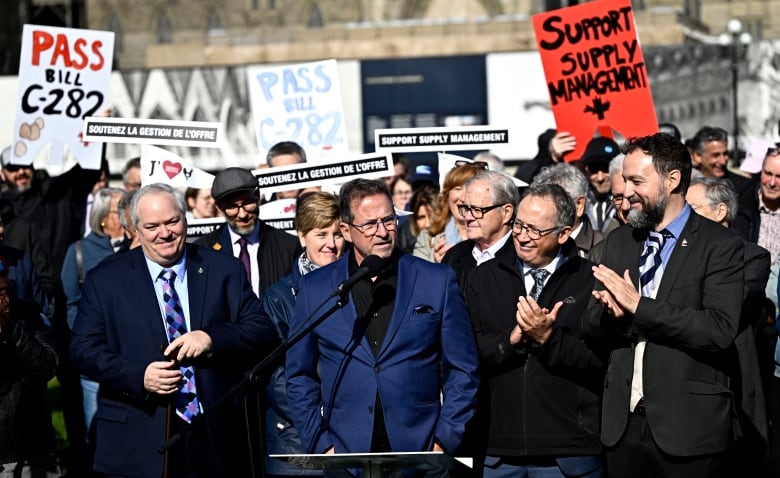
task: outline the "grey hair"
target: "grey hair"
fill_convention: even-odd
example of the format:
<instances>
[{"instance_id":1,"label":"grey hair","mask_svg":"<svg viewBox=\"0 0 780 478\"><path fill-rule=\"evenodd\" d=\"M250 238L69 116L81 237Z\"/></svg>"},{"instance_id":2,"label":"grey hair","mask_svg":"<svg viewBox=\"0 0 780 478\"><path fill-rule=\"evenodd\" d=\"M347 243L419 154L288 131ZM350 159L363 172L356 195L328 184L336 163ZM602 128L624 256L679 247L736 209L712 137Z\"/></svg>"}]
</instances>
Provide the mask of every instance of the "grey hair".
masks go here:
<instances>
[{"instance_id":1,"label":"grey hair","mask_svg":"<svg viewBox=\"0 0 780 478\"><path fill-rule=\"evenodd\" d=\"M138 190L133 190L129 191L125 191L122 196L117 206L119 214L120 223L125 230L129 229L130 224L128 224L127 219L125 212L127 209L131 207L131 203Z\"/></svg>"},{"instance_id":2,"label":"grey hair","mask_svg":"<svg viewBox=\"0 0 780 478\"><path fill-rule=\"evenodd\" d=\"M143 187L137 191L130 204L131 212L131 219L134 226L138 229L139 223L138 208L138 204L143 197L150 194L168 194L174 198L175 202L178 207L181 217L184 222L186 228L186 204L184 196L182 192L164 183L155 183Z\"/></svg>"},{"instance_id":3,"label":"grey hair","mask_svg":"<svg viewBox=\"0 0 780 478\"><path fill-rule=\"evenodd\" d=\"M618 173L618 171L622 171L625 158L625 155L621 153L611 160L609 164L609 168L608 173L610 178L614 175Z\"/></svg>"},{"instance_id":4,"label":"grey hair","mask_svg":"<svg viewBox=\"0 0 780 478\"><path fill-rule=\"evenodd\" d=\"M511 177L504 173L490 170L479 173L475 176L468 178L463 185L464 189L468 188L473 184L477 182L483 181L490 182L493 204L511 204L516 211L520 199L519 192Z\"/></svg>"},{"instance_id":5,"label":"grey hair","mask_svg":"<svg viewBox=\"0 0 780 478\"><path fill-rule=\"evenodd\" d=\"M725 220L730 223L737 215L738 206L737 195L730 181L722 178L706 177L702 176L691 179L691 186L699 184L703 186L705 190L705 196L711 209L722 203L726 204L727 210Z\"/></svg>"},{"instance_id":6,"label":"grey hair","mask_svg":"<svg viewBox=\"0 0 780 478\"><path fill-rule=\"evenodd\" d=\"M533 184L557 184L563 188L575 203L579 197L587 197L589 186L589 181L581 171L573 165L566 163L559 163L546 167L541 170L534 179Z\"/></svg>"},{"instance_id":7,"label":"grey hair","mask_svg":"<svg viewBox=\"0 0 780 478\"><path fill-rule=\"evenodd\" d=\"M575 206L574 201L566 191L559 185L555 183L537 183L534 181L529 187L525 193L524 198L533 196L536 197L552 199L556 207L556 227L573 226L575 219Z\"/></svg>"},{"instance_id":8,"label":"grey hair","mask_svg":"<svg viewBox=\"0 0 780 478\"><path fill-rule=\"evenodd\" d=\"M101 224L104 218L110 213L111 207L111 202L114 197L123 195L123 190L115 188L104 188L99 190L95 193L88 221L91 230L101 237L105 236Z\"/></svg>"}]
</instances>

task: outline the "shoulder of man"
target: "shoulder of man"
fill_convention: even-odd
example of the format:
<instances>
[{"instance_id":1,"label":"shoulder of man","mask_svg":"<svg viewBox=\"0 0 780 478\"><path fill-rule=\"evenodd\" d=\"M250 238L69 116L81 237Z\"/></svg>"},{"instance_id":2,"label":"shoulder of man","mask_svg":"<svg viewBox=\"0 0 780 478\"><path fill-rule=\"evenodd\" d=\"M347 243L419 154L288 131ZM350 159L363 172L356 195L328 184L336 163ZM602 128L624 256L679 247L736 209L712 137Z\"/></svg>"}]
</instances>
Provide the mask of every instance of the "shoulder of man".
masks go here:
<instances>
[{"instance_id":1,"label":"shoulder of man","mask_svg":"<svg viewBox=\"0 0 780 478\"><path fill-rule=\"evenodd\" d=\"M467 239L456 244L446 252L442 260L442 264L450 265L454 264L464 257L472 257L471 252L475 244L473 240Z\"/></svg>"}]
</instances>

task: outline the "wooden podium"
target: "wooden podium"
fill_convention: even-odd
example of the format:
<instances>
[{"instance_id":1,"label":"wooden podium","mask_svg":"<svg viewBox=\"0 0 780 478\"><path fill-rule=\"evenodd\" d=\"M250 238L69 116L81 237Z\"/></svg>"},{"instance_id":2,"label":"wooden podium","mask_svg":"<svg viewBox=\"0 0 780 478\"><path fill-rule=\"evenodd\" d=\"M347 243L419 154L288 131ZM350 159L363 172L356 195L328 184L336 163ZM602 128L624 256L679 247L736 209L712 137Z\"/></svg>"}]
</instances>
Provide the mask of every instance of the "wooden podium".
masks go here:
<instances>
[{"instance_id":1,"label":"wooden podium","mask_svg":"<svg viewBox=\"0 0 780 478\"><path fill-rule=\"evenodd\" d=\"M473 458L456 458L442 452L391 452L387 453L356 453L334 454L295 454L291 455L273 454L268 457L311 469L336 469L363 468L364 478L382 478L385 470L392 469L452 469L459 463L470 468L473 464Z\"/></svg>"}]
</instances>

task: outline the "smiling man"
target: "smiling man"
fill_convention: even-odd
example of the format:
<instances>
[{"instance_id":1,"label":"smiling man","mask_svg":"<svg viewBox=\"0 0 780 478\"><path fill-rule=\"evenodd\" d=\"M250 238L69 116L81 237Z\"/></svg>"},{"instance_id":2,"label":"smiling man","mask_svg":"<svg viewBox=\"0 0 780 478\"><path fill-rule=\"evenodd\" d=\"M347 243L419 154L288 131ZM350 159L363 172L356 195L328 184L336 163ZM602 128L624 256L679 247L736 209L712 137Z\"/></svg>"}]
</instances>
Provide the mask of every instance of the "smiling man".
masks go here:
<instances>
[{"instance_id":1,"label":"smiling man","mask_svg":"<svg viewBox=\"0 0 780 478\"><path fill-rule=\"evenodd\" d=\"M738 418L730 387L731 376L738 368L734 346L740 319L743 290L743 244L725 228L695 214L684 199L691 179L691 160L687 149L670 135L661 133L627 141L623 169L625 201L629 200L628 223L609 234L600 265L593 269L597 283L585 322L586 332L612 349L604 385L601 439L606 448L607 467L611 477L728 477L729 450L739 433Z\"/></svg>"},{"instance_id":2,"label":"smiling man","mask_svg":"<svg viewBox=\"0 0 780 478\"><path fill-rule=\"evenodd\" d=\"M728 133L723 129L718 127L704 126L694 135L691 141L693 146L692 155L691 154L693 167L699 170L703 176L708 177L721 178L729 180L737 193L740 194L748 185L748 179L730 172L728 168L730 153L728 147Z\"/></svg>"},{"instance_id":3,"label":"smiling man","mask_svg":"<svg viewBox=\"0 0 780 478\"><path fill-rule=\"evenodd\" d=\"M482 369L487 383L480 401L481 416L486 417L487 437L480 452L486 454L484 478L503 478L525 476L563 477L570 476L593 478L601 477L601 448L598 435L599 407L598 385L602 382L601 361L582 337L580 322L587 306L593 281L591 262L578 256L576 245L570 235L575 219L575 205L566 192L556 184L531 185L519 204L508 247L501 248L494 259L479 266L471 273L464 293L477 337Z\"/></svg>"},{"instance_id":4,"label":"smiling man","mask_svg":"<svg viewBox=\"0 0 780 478\"><path fill-rule=\"evenodd\" d=\"M374 255L383 259L383 267L376 277L365 278L355 283L344 306L310 332L288 351L286 363L287 397L305 449L310 453L333 453L440 451L454 452L461 442L466 424L474 413L478 386L476 345L464 303L451 268L402 253L396 247L397 220L389 190L383 181L356 179L345 184L340 190L341 228L344 238L354 246L337 262L313 271L302 277L290 331L292 337L305 327L321 304L333 305L332 291L362 266L367 257Z\"/></svg>"},{"instance_id":5,"label":"smiling man","mask_svg":"<svg viewBox=\"0 0 780 478\"><path fill-rule=\"evenodd\" d=\"M242 264L216 252L185 243L186 219L183 195L166 184L153 184L140 189L131 203L132 218L139 235L140 247L105 260L87 274L73 330L70 351L73 364L78 371L100 385L95 425L94 472L111 476L162 476L163 456L157 452L168 434L175 433L203 413L242 378L257 356L270 350L278 341L275 328L245 279ZM168 462L170 476L210 477L215 476L246 476L239 453L246 443L246 437L239 433L241 417L234 407L226 406L212 412L213 417L200 428L195 428L171 452Z\"/></svg>"},{"instance_id":6,"label":"smiling man","mask_svg":"<svg viewBox=\"0 0 780 478\"><path fill-rule=\"evenodd\" d=\"M198 239L195 244L219 251L237 258L244 264L246 275L258 297L273 284L290 273L293 262L302 252L298 241L294 236L265 224L259 217L260 193L257 180L251 172L243 168L231 167L219 172L214 179L211 192L218 209L225 217L227 222L211 233Z\"/></svg>"},{"instance_id":7,"label":"smiling man","mask_svg":"<svg viewBox=\"0 0 780 478\"><path fill-rule=\"evenodd\" d=\"M510 236L512 223L519 198L519 192L511 177L503 173L491 171L485 171L467 180L464 184L465 193L463 203L457 206L460 213L465 219L467 239L455 245L445 255L441 263L451 266L455 270L460 286L464 287L467 276L474 268L494 258L500 249L511 246Z\"/></svg>"}]
</instances>

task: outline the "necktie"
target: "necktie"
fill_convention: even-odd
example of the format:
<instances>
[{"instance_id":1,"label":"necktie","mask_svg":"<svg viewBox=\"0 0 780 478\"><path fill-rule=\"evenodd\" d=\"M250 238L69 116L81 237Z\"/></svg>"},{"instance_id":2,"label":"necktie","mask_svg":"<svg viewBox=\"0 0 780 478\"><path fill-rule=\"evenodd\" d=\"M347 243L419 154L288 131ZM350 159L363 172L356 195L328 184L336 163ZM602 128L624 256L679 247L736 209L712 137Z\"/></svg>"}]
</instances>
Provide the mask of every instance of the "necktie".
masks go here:
<instances>
[{"instance_id":1,"label":"necktie","mask_svg":"<svg viewBox=\"0 0 780 478\"><path fill-rule=\"evenodd\" d=\"M248 242L246 238L242 236L239 238L238 243L240 247L239 255L239 259L244 266L247 275L247 279L251 284L251 266L249 254L247 246Z\"/></svg>"},{"instance_id":2,"label":"necktie","mask_svg":"<svg viewBox=\"0 0 780 478\"><path fill-rule=\"evenodd\" d=\"M645 251L640 258L640 265L639 269L640 279L641 295L647 297L654 297L654 293L661 278L663 271L661 254L665 241L672 234L665 228L662 232L650 231Z\"/></svg>"},{"instance_id":3,"label":"necktie","mask_svg":"<svg viewBox=\"0 0 780 478\"><path fill-rule=\"evenodd\" d=\"M163 280L163 294L165 317L169 342L188 332L179 297L174 287L176 273L169 269L164 269L160 275ZM180 370L183 376L183 383L176 395L176 411L178 416L189 423L200 411L196 390L194 367L190 366L181 366Z\"/></svg>"},{"instance_id":4,"label":"necktie","mask_svg":"<svg viewBox=\"0 0 780 478\"><path fill-rule=\"evenodd\" d=\"M534 280L534 285L530 293L531 297L537 302L540 295L545 284L545 282L550 273L547 269L531 269L530 273Z\"/></svg>"}]
</instances>

